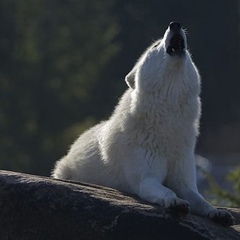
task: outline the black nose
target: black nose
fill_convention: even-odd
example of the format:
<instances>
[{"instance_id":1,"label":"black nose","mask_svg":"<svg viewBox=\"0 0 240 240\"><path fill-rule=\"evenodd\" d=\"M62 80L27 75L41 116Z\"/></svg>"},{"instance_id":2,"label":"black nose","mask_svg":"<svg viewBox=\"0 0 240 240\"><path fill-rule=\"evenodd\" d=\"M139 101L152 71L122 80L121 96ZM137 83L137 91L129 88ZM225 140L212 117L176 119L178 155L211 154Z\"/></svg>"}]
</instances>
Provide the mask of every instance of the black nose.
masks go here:
<instances>
[{"instance_id":1,"label":"black nose","mask_svg":"<svg viewBox=\"0 0 240 240\"><path fill-rule=\"evenodd\" d=\"M181 24L178 22L174 21L170 23L169 26L170 30L177 30L181 29Z\"/></svg>"}]
</instances>

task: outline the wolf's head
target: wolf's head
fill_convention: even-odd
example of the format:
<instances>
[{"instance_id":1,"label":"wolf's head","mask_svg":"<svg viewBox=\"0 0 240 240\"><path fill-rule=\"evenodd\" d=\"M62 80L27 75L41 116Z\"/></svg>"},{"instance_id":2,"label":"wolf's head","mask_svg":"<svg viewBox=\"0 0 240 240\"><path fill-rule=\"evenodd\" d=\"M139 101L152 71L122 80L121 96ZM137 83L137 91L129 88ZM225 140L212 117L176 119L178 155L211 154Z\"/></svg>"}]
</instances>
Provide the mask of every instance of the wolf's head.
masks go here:
<instances>
[{"instance_id":1,"label":"wolf's head","mask_svg":"<svg viewBox=\"0 0 240 240\"><path fill-rule=\"evenodd\" d=\"M193 78L198 81L199 77L197 70L195 66L187 49L187 41L185 32L181 27L180 23L176 22L171 22L168 27L162 39L158 40L149 47L140 58L130 73L125 78L126 82L130 88L134 89L136 88L144 90L148 90L152 91L153 88L159 88L168 81L174 82L187 81Z\"/></svg>"}]
</instances>

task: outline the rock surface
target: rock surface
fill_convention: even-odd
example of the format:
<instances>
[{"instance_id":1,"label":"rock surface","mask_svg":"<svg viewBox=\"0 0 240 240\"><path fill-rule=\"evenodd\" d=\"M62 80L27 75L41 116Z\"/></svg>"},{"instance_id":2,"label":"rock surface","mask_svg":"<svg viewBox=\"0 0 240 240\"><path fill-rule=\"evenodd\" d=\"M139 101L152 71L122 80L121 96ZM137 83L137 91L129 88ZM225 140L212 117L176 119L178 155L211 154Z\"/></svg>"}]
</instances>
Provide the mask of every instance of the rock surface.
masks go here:
<instances>
[{"instance_id":1,"label":"rock surface","mask_svg":"<svg viewBox=\"0 0 240 240\"><path fill-rule=\"evenodd\" d=\"M163 240L186 239L221 239L225 240L230 239L240 239L240 209L229 209L236 219L236 225L226 228L218 225L206 219L189 214L186 218L182 219L166 213L164 209L156 206L150 205L134 196L122 193L116 190L104 187L82 183L55 180L50 178L5 171L0 171L0 239L5 240L96 240L118 239L125 240L152 240L159 239Z\"/></svg>"}]
</instances>

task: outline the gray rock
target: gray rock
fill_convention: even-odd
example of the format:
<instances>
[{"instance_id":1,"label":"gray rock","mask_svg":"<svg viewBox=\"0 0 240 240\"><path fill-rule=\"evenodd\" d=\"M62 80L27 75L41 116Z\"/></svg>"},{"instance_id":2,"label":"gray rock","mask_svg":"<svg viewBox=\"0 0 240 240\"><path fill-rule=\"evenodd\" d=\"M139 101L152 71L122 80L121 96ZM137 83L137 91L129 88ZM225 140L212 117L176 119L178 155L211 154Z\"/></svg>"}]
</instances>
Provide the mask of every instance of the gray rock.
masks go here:
<instances>
[{"instance_id":1,"label":"gray rock","mask_svg":"<svg viewBox=\"0 0 240 240\"><path fill-rule=\"evenodd\" d=\"M230 239L240 239L240 209L229 209L236 219L236 225L229 228L225 228L214 223L206 219L191 215L183 218L169 214L164 209L157 206L147 204L135 196L123 193L116 190L100 186L89 184L55 180L47 177L36 176L20 173L4 171L0 171L0 240L94 240L108 239L135 240L156 240L191 239L195 240L202 239L221 239L225 240Z\"/></svg>"}]
</instances>

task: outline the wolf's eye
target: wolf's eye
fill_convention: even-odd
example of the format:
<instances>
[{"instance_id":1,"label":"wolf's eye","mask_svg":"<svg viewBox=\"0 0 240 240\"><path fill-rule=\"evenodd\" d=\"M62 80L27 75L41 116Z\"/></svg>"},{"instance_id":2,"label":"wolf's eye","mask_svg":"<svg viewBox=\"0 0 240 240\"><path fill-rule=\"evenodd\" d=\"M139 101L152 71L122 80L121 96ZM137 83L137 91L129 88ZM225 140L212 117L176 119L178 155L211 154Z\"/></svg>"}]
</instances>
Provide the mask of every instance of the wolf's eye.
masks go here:
<instances>
[{"instance_id":1,"label":"wolf's eye","mask_svg":"<svg viewBox=\"0 0 240 240\"><path fill-rule=\"evenodd\" d=\"M158 42L154 44L152 48L156 48L159 44L159 42Z\"/></svg>"},{"instance_id":2,"label":"wolf's eye","mask_svg":"<svg viewBox=\"0 0 240 240\"><path fill-rule=\"evenodd\" d=\"M152 49L156 48L157 47L158 47L161 42L161 40L156 41L152 46Z\"/></svg>"}]
</instances>

